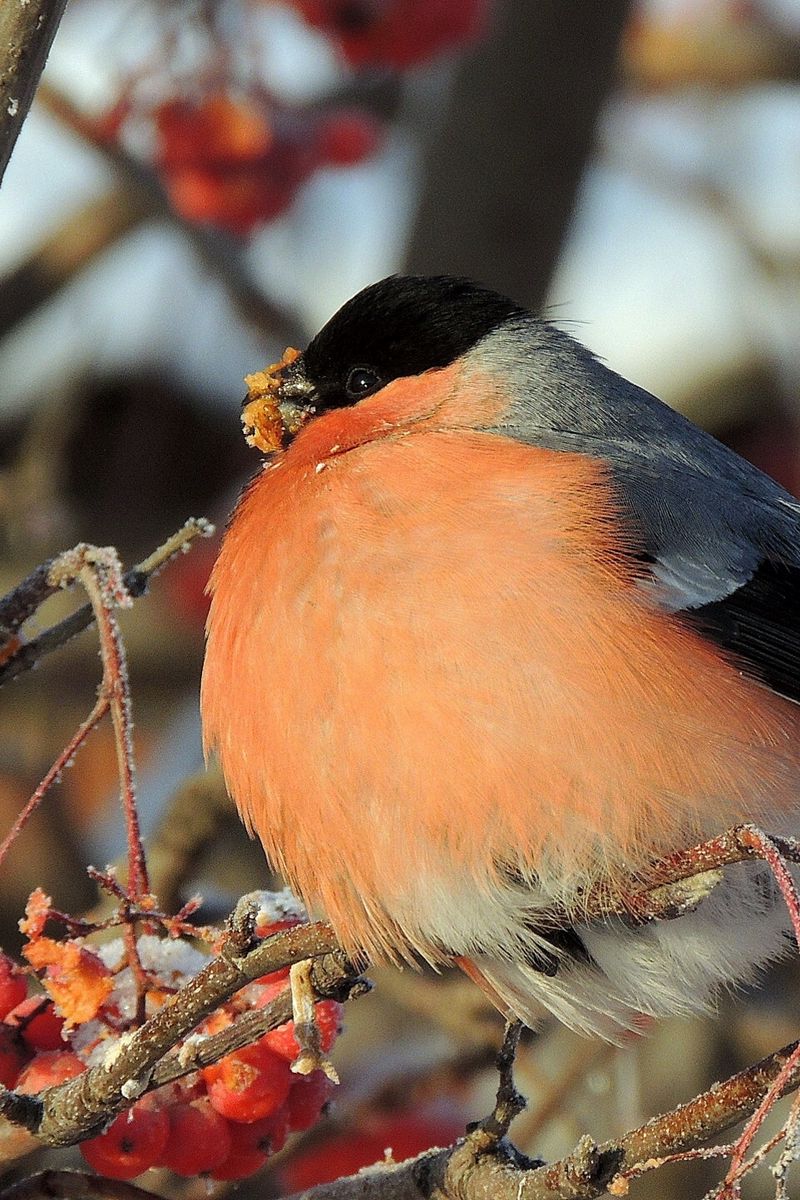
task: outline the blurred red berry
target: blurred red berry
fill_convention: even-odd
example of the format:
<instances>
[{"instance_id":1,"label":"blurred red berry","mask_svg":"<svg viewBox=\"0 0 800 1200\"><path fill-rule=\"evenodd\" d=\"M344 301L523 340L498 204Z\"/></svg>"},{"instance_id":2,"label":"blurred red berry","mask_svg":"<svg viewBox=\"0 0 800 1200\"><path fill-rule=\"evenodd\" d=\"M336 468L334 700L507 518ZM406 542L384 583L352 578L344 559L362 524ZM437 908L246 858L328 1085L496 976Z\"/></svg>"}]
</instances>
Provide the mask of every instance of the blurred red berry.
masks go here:
<instances>
[{"instance_id":1,"label":"blurred red berry","mask_svg":"<svg viewBox=\"0 0 800 1200\"><path fill-rule=\"evenodd\" d=\"M169 1130L165 1148L159 1163L177 1174L189 1177L212 1171L221 1165L229 1155L231 1150L230 1125L212 1106L207 1099L199 1099L188 1103L180 1102L168 1106Z\"/></svg>"},{"instance_id":2,"label":"blurred red berry","mask_svg":"<svg viewBox=\"0 0 800 1200\"><path fill-rule=\"evenodd\" d=\"M384 66L401 70L473 41L481 36L488 16L490 0L294 0L294 6L309 24L323 31L336 41L345 58L353 67Z\"/></svg>"},{"instance_id":3,"label":"blurred red berry","mask_svg":"<svg viewBox=\"0 0 800 1200\"><path fill-rule=\"evenodd\" d=\"M323 1053L329 1052L341 1030L343 1006L333 1000L326 1000L315 1004L315 1016L320 1035L320 1047ZM273 1051L291 1063L299 1056L300 1048L295 1036L293 1021L289 1021L263 1035L261 1041ZM263 1003L259 1001L259 1006L264 1007Z\"/></svg>"},{"instance_id":4,"label":"blurred red berry","mask_svg":"<svg viewBox=\"0 0 800 1200\"><path fill-rule=\"evenodd\" d=\"M288 210L299 188L320 163L314 147L310 120L304 128L298 123L291 131L274 129L271 116L261 99L216 93L196 102L175 98L158 107L155 114L158 142L157 161L173 206L189 221L212 224L241 236Z\"/></svg>"},{"instance_id":5,"label":"blurred red berry","mask_svg":"<svg viewBox=\"0 0 800 1200\"><path fill-rule=\"evenodd\" d=\"M171 606L179 617L192 625L204 626L211 598L205 592L212 567L219 552L219 541L215 538L194 547L193 554L179 557L173 564L171 570L165 573L162 585Z\"/></svg>"},{"instance_id":6,"label":"blurred red berry","mask_svg":"<svg viewBox=\"0 0 800 1200\"><path fill-rule=\"evenodd\" d=\"M356 110L339 110L325 116L319 124L317 139L318 153L323 162L335 166L349 166L358 164L374 154L380 146L382 130L379 122L369 114Z\"/></svg>"},{"instance_id":7,"label":"blurred red berry","mask_svg":"<svg viewBox=\"0 0 800 1200\"><path fill-rule=\"evenodd\" d=\"M4 1018L9 1011L25 999L27 992L27 980L13 960L4 954L0 953L0 1018Z\"/></svg>"},{"instance_id":8,"label":"blurred red berry","mask_svg":"<svg viewBox=\"0 0 800 1200\"><path fill-rule=\"evenodd\" d=\"M0 1024L0 1083L7 1088L15 1087L18 1078L27 1060L27 1056L21 1044L18 1034L10 1025Z\"/></svg>"},{"instance_id":9,"label":"blurred red berry","mask_svg":"<svg viewBox=\"0 0 800 1200\"><path fill-rule=\"evenodd\" d=\"M282 1170L282 1180L290 1192L300 1191L356 1172L361 1168L383 1160L386 1149L391 1149L394 1161L400 1162L434 1146L446 1146L464 1133L461 1122L444 1120L440 1117L423 1117L398 1114L371 1122L369 1129L358 1129L324 1138L290 1160Z\"/></svg>"},{"instance_id":10,"label":"blurred red berry","mask_svg":"<svg viewBox=\"0 0 800 1200\"><path fill-rule=\"evenodd\" d=\"M128 1111L119 1114L104 1133L81 1144L80 1149L84 1158L97 1173L116 1179L130 1179L142 1173L162 1160L169 1134L170 1120L164 1109L146 1101L140 1101Z\"/></svg>"},{"instance_id":11,"label":"blurred red berry","mask_svg":"<svg viewBox=\"0 0 800 1200\"><path fill-rule=\"evenodd\" d=\"M292 1079L288 1062L260 1041L226 1056L217 1063L203 1070L210 1100L217 1112L233 1121L249 1123L274 1114L284 1102L288 1094Z\"/></svg>"},{"instance_id":12,"label":"blurred red berry","mask_svg":"<svg viewBox=\"0 0 800 1200\"><path fill-rule=\"evenodd\" d=\"M288 1117L289 1127L292 1132L304 1131L314 1125L320 1117L323 1108L332 1095L335 1086L322 1071L316 1071L306 1076L296 1076L284 1107Z\"/></svg>"},{"instance_id":13,"label":"blurred red berry","mask_svg":"<svg viewBox=\"0 0 800 1200\"><path fill-rule=\"evenodd\" d=\"M229 1126L230 1142L229 1154L224 1162L210 1173L215 1180L233 1180L248 1177L263 1166L270 1155L276 1153L282 1148L287 1134L285 1113L281 1109L271 1117L246 1124L231 1122Z\"/></svg>"},{"instance_id":14,"label":"blurred red berry","mask_svg":"<svg viewBox=\"0 0 800 1200\"><path fill-rule=\"evenodd\" d=\"M300 186L313 170L313 163L304 161L306 154L302 151L293 162L293 151L287 146L280 146L264 160L238 168L190 167L170 170L165 181L172 205L189 221L215 225L237 235L246 236L258 226L278 217L290 207Z\"/></svg>"},{"instance_id":15,"label":"blurred red berry","mask_svg":"<svg viewBox=\"0 0 800 1200\"><path fill-rule=\"evenodd\" d=\"M17 1081L16 1090L26 1094L34 1094L81 1074L85 1068L85 1063L70 1050L52 1050L39 1052L28 1064Z\"/></svg>"},{"instance_id":16,"label":"blurred red berry","mask_svg":"<svg viewBox=\"0 0 800 1200\"><path fill-rule=\"evenodd\" d=\"M222 91L204 97L195 102L182 98L174 98L160 105L154 113L158 143L157 158L161 167L246 164L267 155L273 141L273 131L268 112L263 105L248 97L234 97Z\"/></svg>"},{"instance_id":17,"label":"blurred red berry","mask_svg":"<svg viewBox=\"0 0 800 1200\"><path fill-rule=\"evenodd\" d=\"M14 1007L5 1017L6 1023L19 1029L19 1035L23 1043L32 1050L56 1050L65 1048L61 1034L64 1026L64 1019L57 1014L51 1001L40 995L28 997Z\"/></svg>"}]
</instances>

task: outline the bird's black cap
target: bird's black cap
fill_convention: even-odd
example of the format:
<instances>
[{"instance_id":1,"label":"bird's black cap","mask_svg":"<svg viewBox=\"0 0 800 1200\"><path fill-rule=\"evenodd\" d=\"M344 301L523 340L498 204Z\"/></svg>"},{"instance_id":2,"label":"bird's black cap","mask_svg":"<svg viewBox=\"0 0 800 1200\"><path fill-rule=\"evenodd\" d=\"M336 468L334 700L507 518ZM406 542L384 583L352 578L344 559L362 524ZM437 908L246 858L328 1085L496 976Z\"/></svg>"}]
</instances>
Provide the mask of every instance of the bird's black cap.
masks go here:
<instances>
[{"instance_id":1,"label":"bird's black cap","mask_svg":"<svg viewBox=\"0 0 800 1200\"><path fill-rule=\"evenodd\" d=\"M522 314L526 311L510 300L467 279L444 276L391 276L367 287L346 303L310 342L303 356L306 377L315 384L317 405L328 407L350 404L395 379L420 374L428 370L448 366L511 317Z\"/></svg>"}]
</instances>

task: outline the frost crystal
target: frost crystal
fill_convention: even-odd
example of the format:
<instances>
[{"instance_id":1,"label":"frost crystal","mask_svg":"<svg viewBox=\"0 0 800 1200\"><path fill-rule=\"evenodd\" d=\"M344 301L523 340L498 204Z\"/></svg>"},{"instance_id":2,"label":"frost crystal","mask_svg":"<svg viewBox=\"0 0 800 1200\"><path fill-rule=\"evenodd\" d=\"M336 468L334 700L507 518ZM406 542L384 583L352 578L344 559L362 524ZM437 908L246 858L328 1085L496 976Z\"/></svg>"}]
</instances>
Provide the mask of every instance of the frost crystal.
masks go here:
<instances>
[{"instance_id":1,"label":"frost crystal","mask_svg":"<svg viewBox=\"0 0 800 1200\"><path fill-rule=\"evenodd\" d=\"M307 920L307 914L305 909L290 889L286 888L279 892L271 892L265 891L253 894L258 903L257 925L270 925L288 919L294 919Z\"/></svg>"}]
</instances>

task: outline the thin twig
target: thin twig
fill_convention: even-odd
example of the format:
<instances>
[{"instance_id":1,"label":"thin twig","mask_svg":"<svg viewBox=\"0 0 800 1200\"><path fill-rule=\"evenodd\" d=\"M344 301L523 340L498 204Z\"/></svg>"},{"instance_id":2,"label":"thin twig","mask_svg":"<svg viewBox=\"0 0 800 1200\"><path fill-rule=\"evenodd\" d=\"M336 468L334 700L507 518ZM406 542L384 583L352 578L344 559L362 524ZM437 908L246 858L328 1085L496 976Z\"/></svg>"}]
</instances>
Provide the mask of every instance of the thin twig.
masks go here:
<instances>
[{"instance_id":1,"label":"thin twig","mask_svg":"<svg viewBox=\"0 0 800 1200\"><path fill-rule=\"evenodd\" d=\"M56 759L35 790L18 816L9 832L0 844L0 866L4 861L7 854L14 843L38 808L50 788L57 782L65 768L69 765L89 734L100 722L108 711L109 701L108 696L100 694L91 712L78 728Z\"/></svg>"},{"instance_id":2,"label":"thin twig","mask_svg":"<svg viewBox=\"0 0 800 1200\"><path fill-rule=\"evenodd\" d=\"M513 1070L517 1049L523 1026L520 1021L510 1021L506 1027L503 1043L496 1060L499 1076L499 1081L494 1110L470 1131L469 1139L477 1153L482 1153L495 1148L505 1138L514 1119L526 1106L525 1098L517 1091L514 1083Z\"/></svg>"},{"instance_id":3,"label":"thin twig","mask_svg":"<svg viewBox=\"0 0 800 1200\"><path fill-rule=\"evenodd\" d=\"M136 802L135 773L132 739L131 704L126 655L114 611L115 607L130 607L132 600L125 586L121 566L113 548L98 548L84 543L54 559L49 574L49 582L61 587L68 586L74 581L80 581L88 596L98 629L103 676L99 695L107 699L113 723L122 805L126 820L128 859L128 899L137 905L150 890Z\"/></svg>"},{"instance_id":4,"label":"thin twig","mask_svg":"<svg viewBox=\"0 0 800 1200\"><path fill-rule=\"evenodd\" d=\"M61 647L93 623L95 616L91 603L83 606L35 638L21 645L5 659L0 661L0 686L30 669L47 654ZM204 518L190 518L181 529L169 537L165 543L123 576L123 583L128 595L134 598L145 594L150 581L169 562L180 553L185 552L196 538L212 536L215 528ZM42 603L58 589L48 582L47 576L52 566L52 560L37 568L16 588L0 601L0 613L18 614L25 607L30 608L25 619ZM20 587L24 591L22 600L16 599ZM40 598L34 604L34 595Z\"/></svg>"}]
</instances>

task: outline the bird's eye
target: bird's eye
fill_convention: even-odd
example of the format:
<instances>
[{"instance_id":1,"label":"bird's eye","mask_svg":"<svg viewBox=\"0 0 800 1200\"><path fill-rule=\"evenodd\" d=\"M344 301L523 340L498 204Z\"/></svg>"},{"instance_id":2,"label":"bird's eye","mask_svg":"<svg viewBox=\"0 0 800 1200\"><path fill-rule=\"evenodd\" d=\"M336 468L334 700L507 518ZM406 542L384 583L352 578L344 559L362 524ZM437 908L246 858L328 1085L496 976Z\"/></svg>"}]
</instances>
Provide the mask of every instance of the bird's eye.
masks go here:
<instances>
[{"instance_id":1,"label":"bird's eye","mask_svg":"<svg viewBox=\"0 0 800 1200\"><path fill-rule=\"evenodd\" d=\"M353 400L358 400L379 389L383 382L376 372L368 368L358 367L350 371L346 382L345 389L348 397Z\"/></svg>"}]
</instances>

